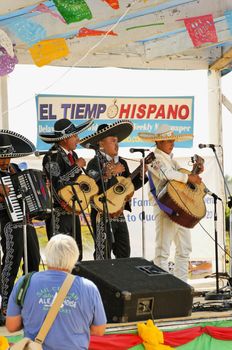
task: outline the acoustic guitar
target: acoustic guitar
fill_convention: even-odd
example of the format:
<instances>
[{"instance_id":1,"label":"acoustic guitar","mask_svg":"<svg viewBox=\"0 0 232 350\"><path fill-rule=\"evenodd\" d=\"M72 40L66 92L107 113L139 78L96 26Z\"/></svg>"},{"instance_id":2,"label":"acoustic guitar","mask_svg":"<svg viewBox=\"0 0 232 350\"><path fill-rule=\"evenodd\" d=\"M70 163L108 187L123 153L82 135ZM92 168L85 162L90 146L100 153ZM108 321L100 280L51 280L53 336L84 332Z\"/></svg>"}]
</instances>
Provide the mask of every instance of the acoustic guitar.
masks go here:
<instances>
[{"instance_id":1,"label":"acoustic guitar","mask_svg":"<svg viewBox=\"0 0 232 350\"><path fill-rule=\"evenodd\" d=\"M173 210L173 214L167 214L171 220L187 228L192 228L205 216L206 212L206 208L204 200L206 193L206 188L203 182L199 184L186 183L186 184L174 180L170 180L165 186L158 195L158 200L165 205ZM200 156L196 155L192 159L193 165L193 169L191 172L185 169L179 169L182 173L191 174L199 174L200 165L204 163L204 160Z\"/></svg>"},{"instance_id":2,"label":"acoustic guitar","mask_svg":"<svg viewBox=\"0 0 232 350\"><path fill-rule=\"evenodd\" d=\"M82 173L72 185L68 185L59 190L58 194L61 200L60 205L68 212L72 212L73 204L73 197L75 193L79 200L81 205L79 205L78 201L75 201L75 213L79 214L88 207L93 196L95 196L99 191L97 183L99 179L100 181L100 176L93 179L92 177ZM105 170L111 169L111 164L110 162L106 164Z\"/></svg>"},{"instance_id":3,"label":"acoustic guitar","mask_svg":"<svg viewBox=\"0 0 232 350\"><path fill-rule=\"evenodd\" d=\"M61 204L64 209L69 212L72 212L73 204L73 200L72 200L75 193L73 193L73 187L76 194L79 199L81 206L79 204L76 200L75 203L75 212L80 213L82 212L81 207L82 207L84 211L88 206L92 197L98 193L99 189L94 179L87 175L81 174L73 185L68 185L59 190L58 193L59 196L62 200Z\"/></svg>"},{"instance_id":4,"label":"acoustic guitar","mask_svg":"<svg viewBox=\"0 0 232 350\"><path fill-rule=\"evenodd\" d=\"M132 180L139 174L142 165L140 164L132 173L130 176L126 178L122 176L117 176L116 179L117 182L108 189L106 191L106 198L108 209L109 215L112 217L117 217L123 212L125 203L133 196L135 189ZM104 195L100 194L93 197L93 201L95 206L98 211L103 212L104 208L103 201ZM154 154L152 151L144 160L145 164L151 163L155 158Z\"/></svg>"}]
</instances>

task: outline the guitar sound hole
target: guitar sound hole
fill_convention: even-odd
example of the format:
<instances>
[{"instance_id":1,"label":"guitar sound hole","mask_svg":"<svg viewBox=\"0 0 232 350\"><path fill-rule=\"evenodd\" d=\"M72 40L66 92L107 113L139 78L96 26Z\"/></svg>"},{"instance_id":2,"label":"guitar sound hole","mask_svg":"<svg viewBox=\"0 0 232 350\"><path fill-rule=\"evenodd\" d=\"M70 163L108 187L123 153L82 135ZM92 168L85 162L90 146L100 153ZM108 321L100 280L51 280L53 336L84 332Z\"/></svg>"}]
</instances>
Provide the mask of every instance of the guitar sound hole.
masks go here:
<instances>
[{"instance_id":1,"label":"guitar sound hole","mask_svg":"<svg viewBox=\"0 0 232 350\"><path fill-rule=\"evenodd\" d=\"M192 190L196 190L196 186L192 183L188 183L188 187Z\"/></svg>"},{"instance_id":2,"label":"guitar sound hole","mask_svg":"<svg viewBox=\"0 0 232 350\"><path fill-rule=\"evenodd\" d=\"M80 183L80 188L82 192L86 193L90 191L90 188L88 184L83 182L84 183Z\"/></svg>"},{"instance_id":3,"label":"guitar sound hole","mask_svg":"<svg viewBox=\"0 0 232 350\"><path fill-rule=\"evenodd\" d=\"M123 185L119 184L114 187L114 192L117 194L121 194L125 192L125 187Z\"/></svg>"}]
</instances>

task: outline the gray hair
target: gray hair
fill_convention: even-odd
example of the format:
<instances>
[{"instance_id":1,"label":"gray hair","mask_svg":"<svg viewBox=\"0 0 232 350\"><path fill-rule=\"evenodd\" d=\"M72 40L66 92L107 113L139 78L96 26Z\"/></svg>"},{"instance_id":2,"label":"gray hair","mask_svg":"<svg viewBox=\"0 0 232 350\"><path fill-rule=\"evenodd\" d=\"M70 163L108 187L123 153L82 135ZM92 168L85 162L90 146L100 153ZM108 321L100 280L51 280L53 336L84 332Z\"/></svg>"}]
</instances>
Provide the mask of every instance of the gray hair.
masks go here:
<instances>
[{"instance_id":1,"label":"gray hair","mask_svg":"<svg viewBox=\"0 0 232 350\"><path fill-rule=\"evenodd\" d=\"M46 259L48 267L56 269L62 269L67 270L71 272L79 257L79 253L77 245L75 241L71 236L63 234L57 234L51 238L46 247L45 252Z\"/></svg>"}]
</instances>

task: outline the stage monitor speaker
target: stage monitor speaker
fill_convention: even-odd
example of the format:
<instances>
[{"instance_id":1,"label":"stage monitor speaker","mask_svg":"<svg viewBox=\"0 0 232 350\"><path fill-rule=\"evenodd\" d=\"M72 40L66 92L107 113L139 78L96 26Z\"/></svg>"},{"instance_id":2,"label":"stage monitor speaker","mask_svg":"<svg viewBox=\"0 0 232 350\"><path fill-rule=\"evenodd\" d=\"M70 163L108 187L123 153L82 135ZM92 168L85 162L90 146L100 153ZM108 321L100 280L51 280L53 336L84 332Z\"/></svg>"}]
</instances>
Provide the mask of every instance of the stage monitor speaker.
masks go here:
<instances>
[{"instance_id":1,"label":"stage monitor speaker","mask_svg":"<svg viewBox=\"0 0 232 350\"><path fill-rule=\"evenodd\" d=\"M158 319L163 318L169 318L187 316L191 315L193 296L193 290L191 286L160 268L152 263L142 258L127 258L123 259L118 259L95 261L85 261L77 264L73 273L91 280L96 284L100 292L106 312L108 323L121 322L129 322L143 320L150 318Z\"/></svg>"}]
</instances>

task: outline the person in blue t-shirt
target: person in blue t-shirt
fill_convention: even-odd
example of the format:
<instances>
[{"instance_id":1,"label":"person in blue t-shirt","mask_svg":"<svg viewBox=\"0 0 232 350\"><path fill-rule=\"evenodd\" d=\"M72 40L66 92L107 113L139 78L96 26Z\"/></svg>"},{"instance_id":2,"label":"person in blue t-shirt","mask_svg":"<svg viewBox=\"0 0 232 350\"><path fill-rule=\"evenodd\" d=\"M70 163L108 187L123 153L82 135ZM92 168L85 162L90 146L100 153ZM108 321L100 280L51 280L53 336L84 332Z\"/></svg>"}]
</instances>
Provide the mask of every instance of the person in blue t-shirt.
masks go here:
<instances>
[{"instance_id":1,"label":"person in blue t-shirt","mask_svg":"<svg viewBox=\"0 0 232 350\"><path fill-rule=\"evenodd\" d=\"M23 277L16 283L10 296L7 312L6 323L7 329L11 332L17 331L24 328L24 336L34 340L43 323L44 319L56 296L67 274L71 272L78 258L78 248L74 239L67 235L59 234L52 237L48 243L45 252L48 268L48 270L34 273L31 279L22 308L16 304L16 296ZM87 350L90 339L90 335L104 335L106 324L106 318L104 309L100 294L95 284L89 280L82 277L76 276L72 286L66 297L54 322L43 344L43 350Z\"/></svg>"}]
</instances>

